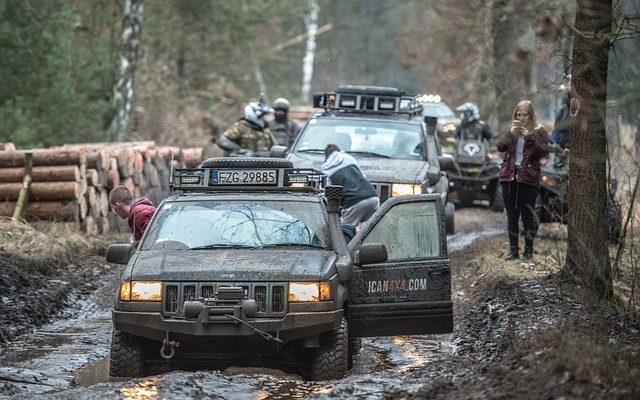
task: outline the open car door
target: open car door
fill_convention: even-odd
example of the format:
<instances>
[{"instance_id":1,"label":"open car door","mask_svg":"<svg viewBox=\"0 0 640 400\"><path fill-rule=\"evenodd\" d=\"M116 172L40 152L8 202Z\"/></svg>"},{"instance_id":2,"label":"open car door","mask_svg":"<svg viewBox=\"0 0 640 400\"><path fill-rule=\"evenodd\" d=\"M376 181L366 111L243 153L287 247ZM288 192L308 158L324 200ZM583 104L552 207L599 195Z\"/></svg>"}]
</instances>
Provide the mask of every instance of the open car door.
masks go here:
<instances>
[{"instance_id":1,"label":"open car door","mask_svg":"<svg viewBox=\"0 0 640 400\"><path fill-rule=\"evenodd\" d=\"M444 209L439 194L395 197L387 200L365 224L349 245L354 261L353 274L350 283L350 301L348 316L350 336L382 336L416 334L449 333L453 328L453 314L451 296L451 268L447 253ZM381 255L386 248L387 256Z\"/></svg>"}]
</instances>

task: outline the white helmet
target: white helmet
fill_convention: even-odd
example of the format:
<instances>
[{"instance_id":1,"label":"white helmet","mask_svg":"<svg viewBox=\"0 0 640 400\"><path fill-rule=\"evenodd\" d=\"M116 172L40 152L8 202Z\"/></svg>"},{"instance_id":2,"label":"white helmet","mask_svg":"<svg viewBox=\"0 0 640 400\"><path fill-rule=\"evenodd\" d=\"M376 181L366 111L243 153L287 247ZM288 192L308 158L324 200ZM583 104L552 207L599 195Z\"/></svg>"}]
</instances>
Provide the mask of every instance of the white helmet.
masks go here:
<instances>
[{"instance_id":1,"label":"white helmet","mask_svg":"<svg viewBox=\"0 0 640 400\"><path fill-rule=\"evenodd\" d=\"M274 109L262 103L255 102L251 102L245 106L244 111L244 118L249 121L257 125L262 127L266 127L266 122L261 118L266 114L270 113L274 113Z\"/></svg>"},{"instance_id":2,"label":"white helmet","mask_svg":"<svg viewBox=\"0 0 640 400\"><path fill-rule=\"evenodd\" d=\"M457 107L455 110L461 112L462 116L461 120L468 122L472 122L476 121L480 119L479 110L477 106L473 103L467 102Z\"/></svg>"}]
</instances>

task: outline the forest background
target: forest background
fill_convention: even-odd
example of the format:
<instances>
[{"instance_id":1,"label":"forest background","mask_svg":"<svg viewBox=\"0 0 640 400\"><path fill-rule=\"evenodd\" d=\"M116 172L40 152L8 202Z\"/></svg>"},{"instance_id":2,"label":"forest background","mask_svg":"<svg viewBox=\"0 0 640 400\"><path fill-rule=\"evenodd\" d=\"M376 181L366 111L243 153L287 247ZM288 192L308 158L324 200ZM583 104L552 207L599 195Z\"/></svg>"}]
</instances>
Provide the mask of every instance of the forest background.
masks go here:
<instances>
[{"instance_id":1,"label":"forest background","mask_svg":"<svg viewBox=\"0 0 640 400\"><path fill-rule=\"evenodd\" d=\"M122 72L123 26L131 0L0 0L0 142L11 141L19 148L39 147L75 142L95 142L117 140L151 140L170 145L212 147L211 139L240 117L243 105L263 92L267 101L286 96L295 105L310 105L309 95L302 97L303 61L305 57L310 8L314 3L319 7L311 91L333 90L341 83L397 86L411 93L438 93L453 107L467 101L478 103L483 117L498 131L509 123L514 104L523 97L534 100L542 121L551 122L558 105L558 88L569 72L575 3L558 0L454 0L440 1L328 0L306 1L268 0L132 0L143 7L132 89L131 116L125 139L110 129L118 112L113 93ZM640 73L636 55L640 53L640 39L616 40L609 53L608 103L622 121L637 125L640 90ZM616 23L638 11L638 0L614 1Z\"/></svg>"}]
</instances>

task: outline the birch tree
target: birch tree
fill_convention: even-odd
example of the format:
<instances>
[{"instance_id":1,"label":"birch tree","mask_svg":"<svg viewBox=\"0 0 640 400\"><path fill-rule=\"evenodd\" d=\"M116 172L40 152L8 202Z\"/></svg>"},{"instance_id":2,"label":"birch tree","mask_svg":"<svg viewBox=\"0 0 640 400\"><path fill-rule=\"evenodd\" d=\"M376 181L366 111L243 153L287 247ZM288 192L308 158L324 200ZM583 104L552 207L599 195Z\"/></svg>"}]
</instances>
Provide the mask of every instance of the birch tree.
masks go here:
<instances>
[{"instance_id":1,"label":"birch tree","mask_svg":"<svg viewBox=\"0 0 640 400\"><path fill-rule=\"evenodd\" d=\"M318 27L317 20L318 19L319 7L316 0L308 0L309 8L309 13L306 19L306 26L308 34L306 45L306 52L303 61L303 77L301 93L301 98L305 100L309 98L311 85L311 81L313 74L313 68L316 46L316 35Z\"/></svg>"},{"instance_id":2,"label":"birch tree","mask_svg":"<svg viewBox=\"0 0 640 400\"><path fill-rule=\"evenodd\" d=\"M113 92L113 100L115 112L114 116L109 126L110 136L115 137L117 141L122 141L126 140L131 117L132 104L134 95L134 77L138 62L141 35L143 18L143 0L123 0L123 15L122 38L120 60L120 64L118 76Z\"/></svg>"}]
</instances>

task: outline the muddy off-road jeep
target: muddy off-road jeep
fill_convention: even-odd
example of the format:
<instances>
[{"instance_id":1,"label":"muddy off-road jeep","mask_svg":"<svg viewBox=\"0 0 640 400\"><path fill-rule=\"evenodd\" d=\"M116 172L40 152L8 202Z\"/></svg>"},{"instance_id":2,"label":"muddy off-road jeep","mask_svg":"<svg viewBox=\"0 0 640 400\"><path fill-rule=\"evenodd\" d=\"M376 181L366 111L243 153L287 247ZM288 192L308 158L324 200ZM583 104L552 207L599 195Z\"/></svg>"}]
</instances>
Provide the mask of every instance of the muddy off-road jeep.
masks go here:
<instances>
[{"instance_id":1,"label":"muddy off-road jeep","mask_svg":"<svg viewBox=\"0 0 640 400\"><path fill-rule=\"evenodd\" d=\"M342 378L352 364L352 358L359 350L359 337L452 332L451 270L447 252L443 204L438 194L393 197L384 203L348 244L340 226L342 187L326 185L326 176L314 169L294 169L290 161L273 158L217 158L204 161L198 169L178 169L172 172L172 188L181 192L162 201L137 249L125 243L108 246L107 261L127 265L115 300L110 365L110 376L139 376L164 370L173 363L220 362L236 365L254 365L267 358L283 369L290 368L313 380Z\"/></svg>"},{"instance_id":2,"label":"muddy off-road jeep","mask_svg":"<svg viewBox=\"0 0 640 400\"><path fill-rule=\"evenodd\" d=\"M324 161L324 149L329 144L337 144L342 151L352 155L376 190L381 204L390 198L405 195L414 195L426 193L437 193L445 205L445 217L447 233L454 233L454 205L448 201L448 181L444 169L453 168L453 161L450 156L442 154L436 134L437 118L423 118L419 96L409 96L402 90L391 87L348 85L340 85L336 92L314 93L314 107L325 110L312 116L302 128L287 157L295 167L308 168L319 168Z\"/></svg>"}]
</instances>

